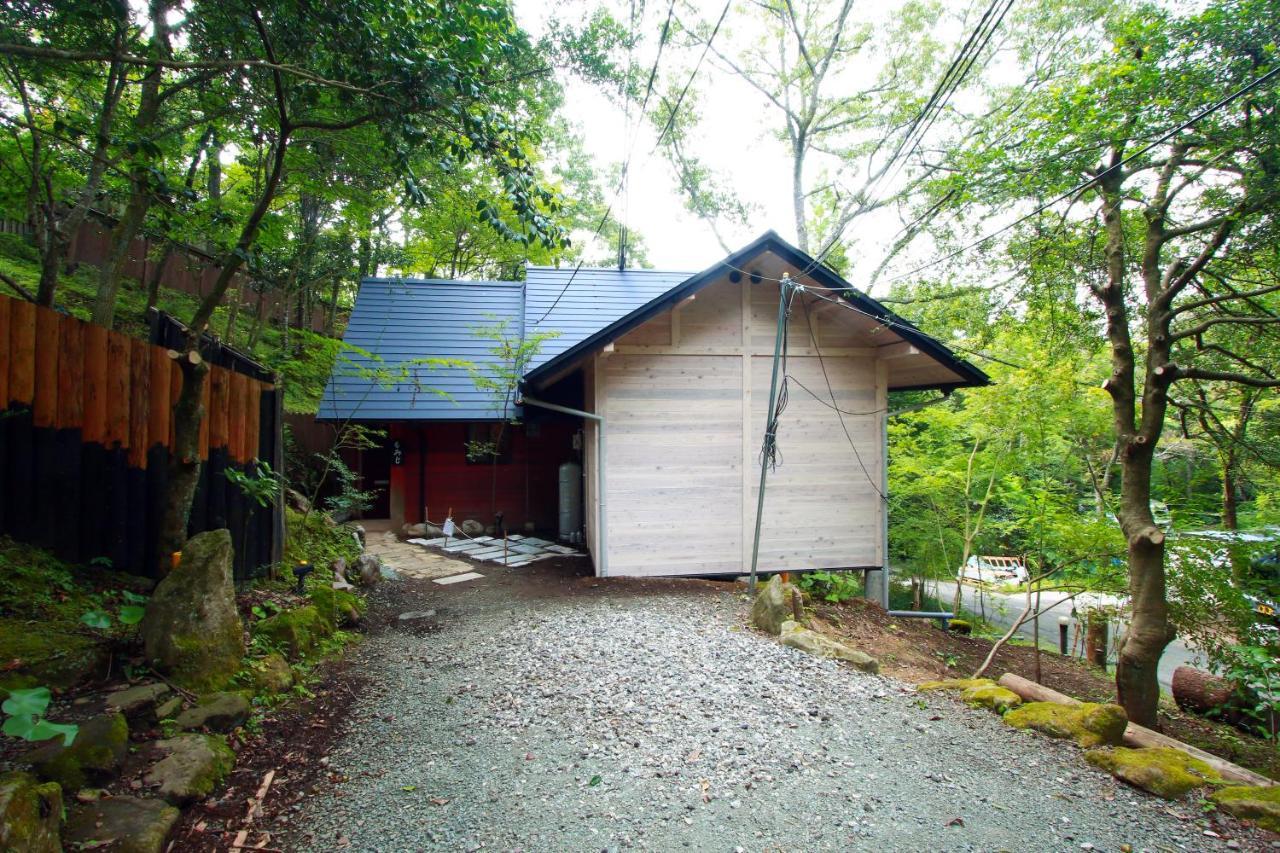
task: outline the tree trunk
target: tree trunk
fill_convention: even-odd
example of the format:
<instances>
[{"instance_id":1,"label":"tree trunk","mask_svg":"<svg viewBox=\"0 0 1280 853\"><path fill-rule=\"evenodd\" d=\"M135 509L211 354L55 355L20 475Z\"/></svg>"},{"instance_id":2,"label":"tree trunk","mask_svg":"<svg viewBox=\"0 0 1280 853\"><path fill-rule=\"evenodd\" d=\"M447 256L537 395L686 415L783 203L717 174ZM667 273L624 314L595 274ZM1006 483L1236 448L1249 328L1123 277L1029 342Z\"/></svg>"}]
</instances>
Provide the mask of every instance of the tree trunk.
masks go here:
<instances>
[{"instance_id":1,"label":"tree trunk","mask_svg":"<svg viewBox=\"0 0 1280 853\"><path fill-rule=\"evenodd\" d=\"M179 355L178 361L183 377L182 389L174 410L174 450L169 466L165 509L159 533L159 558L163 566L171 554L181 550L186 541L188 521L198 482L201 464L199 456L199 432L204 413L202 400L204 386L209 368L193 348Z\"/></svg>"},{"instance_id":2,"label":"tree trunk","mask_svg":"<svg viewBox=\"0 0 1280 853\"><path fill-rule=\"evenodd\" d=\"M148 286L146 307L143 314L149 313L150 309L157 307L158 301L158 294L162 281L164 271L175 250L175 244L171 241L166 241L164 248L158 262L155 267Z\"/></svg>"},{"instance_id":3,"label":"tree trunk","mask_svg":"<svg viewBox=\"0 0 1280 853\"><path fill-rule=\"evenodd\" d=\"M1228 530L1236 530L1238 526L1237 489L1234 459L1228 457L1223 466L1222 483L1222 526Z\"/></svg>"},{"instance_id":4,"label":"tree trunk","mask_svg":"<svg viewBox=\"0 0 1280 853\"><path fill-rule=\"evenodd\" d=\"M1149 506L1150 456L1143 452L1138 459L1126 459L1123 467L1124 501L1122 521L1128 542L1129 584L1132 611L1131 620L1118 656L1116 678L1118 699L1132 721L1151 728L1158 728L1157 710L1159 697L1157 670L1163 651L1174 635L1168 616L1164 562L1164 534L1155 525Z\"/></svg>"},{"instance_id":5,"label":"tree trunk","mask_svg":"<svg viewBox=\"0 0 1280 853\"><path fill-rule=\"evenodd\" d=\"M180 362L184 377L183 387L174 411L174 460L170 467L160 528L161 555L179 549L186 541L186 527L199 475L198 438L203 415L202 394L208 370L199 356L200 341L217 307L223 302L225 295L255 240L264 217L274 198L283 174L290 130L286 118L282 116L280 138L276 141L270 174L232 249L221 258L219 274L209 294L204 297L191 320Z\"/></svg>"},{"instance_id":6,"label":"tree trunk","mask_svg":"<svg viewBox=\"0 0 1280 853\"><path fill-rule=\"evenodd\" d=\"M111 231L111 251L107 263L101 266L91 321L109 328L113 325L118 292L133 241L140 231L151 202L149 161L140 153L129 168L129 196L125 211ZM160 90L163 79L163 69L157 64L148 66L140 88L138 109L133 122L133 134L140 139L150 136L156 126L162 101ZM149 12L153 33L151 41L151 56L156 59L168 58L169 52L167 16L171 0L151 0Z\"/></svg>"}]
</instances>

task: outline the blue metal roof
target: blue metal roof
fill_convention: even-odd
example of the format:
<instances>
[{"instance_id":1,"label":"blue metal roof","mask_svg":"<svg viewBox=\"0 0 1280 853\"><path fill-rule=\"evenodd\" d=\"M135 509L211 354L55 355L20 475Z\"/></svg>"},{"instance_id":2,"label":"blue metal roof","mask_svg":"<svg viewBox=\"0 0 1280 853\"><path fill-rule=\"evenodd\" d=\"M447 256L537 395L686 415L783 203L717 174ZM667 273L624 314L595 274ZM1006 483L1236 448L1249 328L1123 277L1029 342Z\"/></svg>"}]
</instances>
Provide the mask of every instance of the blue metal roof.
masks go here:
<instances>
[{"instance_id":1,"label":"blue metal roof","mask_svg":"<svg viewBox=\"0 0 1280 853\"><path fill-rule=\"evenodd\" d=\"M531 266L527 268L525 324L526 334L555 331L559 336L544 341L528 369L536 369L676 287L694 274L689 272L630 269L625 270L590 268L560 268Z\"/></svg>"},{"instance_id":2,"label":"blue metal roof","mask_svg":"<svg viewBox=\"0 0 1280 853\"><path fill-rule=\"evenodd\" d=\"M522 333L523 284L518 282L490 282L370 278L362 282L344 336L344 343L377 357L370 358L348 349L341 355L328 384L317 417L322 420L489 420L503 417L493 393L476 389L473 372L491 376L493 340L477 337L474 329L508 320L512 335ZM418 362L424 359L450 359L469 363L472 367L440 367Z\"/></svg>"},{"instance_id":3,"label":"blue metal roof","mask_svg":"<svg viewBox=\"0 0 1280 853\"><path fill-rule=\"evenodd\" d=\"M317 417L321 420L497 420L505 416L492 392L476 389L475 374L493 377L492 341L478 336L475 329L508 320L512 334L558 333L544 342L524 373L526 382L547 382L590 352L611 341L763 251L771 251L831 289L868 316L892 326L896 334L915 345L958 375L960 381L931 387L947 388L989 384L985 373L961 359L940 342L923 333L770 231L724 260L699 273L628 269L528 267L526 283L370 278L362 282L343 342L373 355L374 359L348 352L331 377ZM440 367L414 363L424 359L454 359L470 366ZM370 368L383 376L367 375Z\"/></svg>"}]
</instances>

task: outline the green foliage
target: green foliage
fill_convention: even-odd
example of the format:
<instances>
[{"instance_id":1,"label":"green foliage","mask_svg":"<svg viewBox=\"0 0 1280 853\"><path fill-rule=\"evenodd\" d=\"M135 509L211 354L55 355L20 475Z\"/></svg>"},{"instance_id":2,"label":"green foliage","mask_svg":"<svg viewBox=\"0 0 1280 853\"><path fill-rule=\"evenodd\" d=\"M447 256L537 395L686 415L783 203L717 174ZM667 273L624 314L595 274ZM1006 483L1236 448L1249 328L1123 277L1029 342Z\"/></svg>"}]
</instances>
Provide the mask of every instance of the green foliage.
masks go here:
<instances>
[{"instance_id":1,"label":"green foliage","mask_svg":"<svg viewBox=\"0 0 1280 853\"><path fill-rule=\"evenodd\" d=\"M360 549L350 528L334 524L317 512L305 515L286 508L286 540L284 554L285 564L290 566L305 561L316 567L316 572L327 571L326 567L338 558L343 558L350 566L359 555Z\"/></svg>"},{"instance_id":2,"label":"green foliage","mask_svg":"<svg viewBox=\"0 0 1280 853\"><path fill-rule=\"evenodd\" d=\"M328 511L337 516L349 518L371 508L377 498L377 490L363 490L359 488L360 477L340 457L334 456L330 463L333 475L337 483L337 494L327 497L325 503Z\"/></svg>"},{"instance_id":3,"label":"green foliage","mask_svg":"<svg viewBox=\"0 0 1280 853\"><path fill-rule=\"evenodd\" d=\"M863 596L864 591L861 574L820 571L805 572L799 577L797 584L800 588L811 595L832 603L837 603Z\"/></svg>"},{"instance_id":4,"label":"green foliage","mask_svg":"<svg viewBox=\"0 0 1280 853\"><path fill-rule=\"evenodd\" d=\"M78 731L78 726L71 724L55 724L43 718L52 697L47 687L9 690L7 698L0 707L7 716L2 729L4 734L28 741L42 741L61 736L65 746L71 746Z\"/></svg>"},{"instance_id":5,"label":"green foliage","mask_svg":"<svg viewBox=\"0 0 1280 853\"><path fill-rule=\"evenodd\" d=\"M264 508L273 505L277 499L282 487L281 480L268 463L260 459L255 459L252 464L253 468L252 474L247 474L231 467L225 469L224 474L227 480L248 498Z\"/></svg>"},{"instance_id":6,"label":"green foliage","mask_svg":"<svg viewBox=\"0 0 1280 853\"><path fill-rule=\"evenodd\" d=\"M1262 737L1270 739L1280 746L1280 647L1275 642L1265 645L1228 645L1218 651L1217 657L1221 675L1237 685L1236 701L1231 707L1242 712L1250 718L1252 728Z\"/></svg>"}]
</instances>

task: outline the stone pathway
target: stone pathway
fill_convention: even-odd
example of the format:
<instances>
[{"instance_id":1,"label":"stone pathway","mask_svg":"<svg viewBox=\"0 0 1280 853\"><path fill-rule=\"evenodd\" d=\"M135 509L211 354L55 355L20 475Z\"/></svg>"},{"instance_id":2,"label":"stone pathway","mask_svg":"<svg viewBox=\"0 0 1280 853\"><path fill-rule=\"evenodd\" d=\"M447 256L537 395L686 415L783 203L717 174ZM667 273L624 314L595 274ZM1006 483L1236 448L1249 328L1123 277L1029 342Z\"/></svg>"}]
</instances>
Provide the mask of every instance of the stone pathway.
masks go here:
<instances>
[{"instance_id":1,"label":"stone pathway","mask_svg":"<svg viewBox=\"0 0 1280 853\"><path fill-rule=\"evenodd\" d=\"M384 564L403 576L418 579L435 579L472 571L472 564L441 553L429 551L419 546L399 540L393 531L370 532L367 536L366 553L378 557Z\"/></svg>"}]
</instances>

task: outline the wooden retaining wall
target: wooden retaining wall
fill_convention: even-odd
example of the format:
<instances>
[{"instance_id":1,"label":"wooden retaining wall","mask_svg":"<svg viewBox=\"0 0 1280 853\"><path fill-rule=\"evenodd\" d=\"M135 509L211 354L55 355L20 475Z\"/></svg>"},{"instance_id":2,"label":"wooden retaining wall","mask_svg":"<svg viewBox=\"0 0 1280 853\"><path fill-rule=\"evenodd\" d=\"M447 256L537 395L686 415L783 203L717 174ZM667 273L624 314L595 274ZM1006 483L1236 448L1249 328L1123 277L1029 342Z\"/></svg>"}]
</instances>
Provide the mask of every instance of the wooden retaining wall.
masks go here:
<instances>
[{"instance_id":1,"label":"wooden retaining wall","mask_svg":"<svg viewBox=\"0 0 1280 853\"><path fill-rule=\"evenodd\" d=\"M48 548L65 560L86 563L105 557L114 569L154 577L163 562L155 552L173 433L172 410L182 386L182 375L169 350L23 301L0 296L0 518L0 532ZM229 466L246 472L257 457L276 465L280 420L275 385L214 365L205 386L206 415L200 435L201 477L189 524L190 534L227 527L236 545L236 578L259 575L278 557L276 511L248 500L224 475Z\"/></svg>"}]
</instances>

